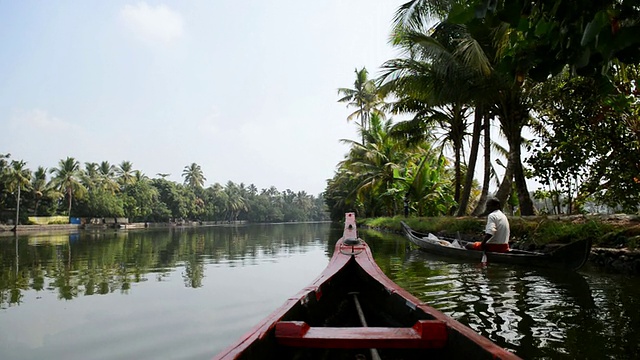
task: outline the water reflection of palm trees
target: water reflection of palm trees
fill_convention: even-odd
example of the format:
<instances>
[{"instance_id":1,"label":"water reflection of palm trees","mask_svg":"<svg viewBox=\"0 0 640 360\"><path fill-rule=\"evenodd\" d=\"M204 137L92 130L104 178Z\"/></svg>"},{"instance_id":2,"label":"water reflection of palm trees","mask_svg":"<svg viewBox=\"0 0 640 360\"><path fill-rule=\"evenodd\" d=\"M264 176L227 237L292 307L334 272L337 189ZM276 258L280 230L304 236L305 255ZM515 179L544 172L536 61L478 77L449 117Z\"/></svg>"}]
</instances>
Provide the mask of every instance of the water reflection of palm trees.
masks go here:
<instances>
[{"instance_id":1,"label":"water reflection of palm trees","mask_svg":"<svg viewBox=\"0 0 640 360\"><path fill-rule=\"evenodd\" d=\"M22 291L28 288L28 278L24 275L20 265L19 241L17 233L14 233L13 239L6 239L6 246L0 253L0 263L3 267L0 270L0 309L14 305L19 305L22 301L23 296Z\"/></svg>"},{"instance_id":2,"label":"water reflection of palm trees","mask_svg":"<svg viewBox=\"0 0 640 360\"><path fill-rule=\"evenodd\" d=\"M0 239L0 303L2 307L20 304L24 292L29 290L42 291L56 291L60 299L70 300L82 295L107 294L115 292L124 293L131 291L133 284L149 280L150 273L158 282L178 270L186 287L202 287L207 265L218 266L239 267L254 263L257 258L264 256L272 258L305 252L308 247L326 241L328 229L327 224L305 224L288 224L194 228L153 229L127 232L115 231L86 231L74 234L62 233L39 236L35 234L16 236L14 243Z\"/></svg>"}]
</instances>

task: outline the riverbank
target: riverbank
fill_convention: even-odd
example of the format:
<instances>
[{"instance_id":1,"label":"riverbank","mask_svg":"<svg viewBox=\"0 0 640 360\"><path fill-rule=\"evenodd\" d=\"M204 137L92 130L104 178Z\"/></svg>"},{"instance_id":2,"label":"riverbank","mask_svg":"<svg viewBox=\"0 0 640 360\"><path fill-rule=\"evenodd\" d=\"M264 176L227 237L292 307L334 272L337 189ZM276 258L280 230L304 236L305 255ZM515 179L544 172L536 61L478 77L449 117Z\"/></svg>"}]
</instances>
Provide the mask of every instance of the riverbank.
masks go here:
<instances>
[{"instance_id":1,"label":"riverbank","mask_svg":"<svg viewBox=\"0 0 640 360\"><path fill-rule=\"evenodd\" d=\"M598 215L594 216L577 215L573 216L510 217L512 247L532 251L548 251L558 246L589 237L594 245L588 262L596 267L611 272L640 275L640 216L628 215ZM448 217L426 218L410 217L398 217L359 219L359 224L370 228L402 234L400 222L404 221L415 230L453 238L459 234L462 239L472 241L479 240L484 229L485 219L476 217ZM158 228L236 225L243 222L222 222L190 222L99 224L83 224L18 225L18 234L24 234L42 232L114 229L125 230L152 228ZM0 225L0 237L13 236L13 225Z\"/></svg>"},{"instance_id":2,"label":"riverbank","mask_svg":"<svg viewBox=\"0 0 640 360\"><path fill-rule=\"evenodd\" d=\"M587 238L591 238L593 246L589 260L592 265L606 271L636 275L640 275L640 215L584 215L562 216L510 217L512 247L532 251L549 251L560 245ZM389 231L402 234L400 222L403 221L417 231L451 237L459 236L464 240L477 241L481 239L486 219L475 217L447 217L425 218L412 217L406 218L398 217L362 219L360 221L363 226L384 231Z\"/></svg>"},{"instance_id":3,"label":"riverbank","mask_svg":"<svg viewBox=\"0 0 640 360\"><path fill-rule=\"evenodd\" d=\"M41 232L60 231L95 230L117 229L124 230L128 230L150 228L194 227L201 226L221 226L236 225L246 223L245 221L236 221L232 222L226 221L211 221L207 222L197 221L186 221L177 223L173 222L154 223L150 222L132 223L90 224L92 223L82 224L57 224L35 225L18 225L17 230L18 234L24 234ZM14 225L6 225L0 224L0 236L12 236L14 233Z\"/></svg>"}]
</instances>

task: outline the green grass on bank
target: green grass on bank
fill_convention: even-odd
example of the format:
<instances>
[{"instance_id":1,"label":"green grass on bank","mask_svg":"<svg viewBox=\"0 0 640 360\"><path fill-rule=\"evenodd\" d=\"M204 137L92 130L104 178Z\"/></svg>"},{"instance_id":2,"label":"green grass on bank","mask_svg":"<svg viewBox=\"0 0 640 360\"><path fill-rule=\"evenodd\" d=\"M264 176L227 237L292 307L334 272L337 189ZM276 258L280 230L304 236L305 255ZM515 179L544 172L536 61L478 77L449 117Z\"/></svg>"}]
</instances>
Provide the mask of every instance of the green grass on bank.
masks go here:
<instances>
[{"instance_id":1,"label":"green grass on bank","mask_svg":"<svg viewBox=\"0 0 640 360\"><path fill-rule=\"evenodd\" d=\"M510 217L511 236L514 241L519 242L529 243L539 246L547 244L564 244L587 238L591 238L594 247L602 247L640 249L640 222L620 222L614 223L600 220L596 218L583 218L569 217L565 219L560 218L534 217ZM445 236L455 236L459 232L463 239L480 239L486 220L481 218L464 217L460 218L452 217L408 217L397 216L389 217L358 219L363 226L397 232L402 232L400 222L403 221L415 230L422 232L429 232Z\"/></svg>"}]
</instances>

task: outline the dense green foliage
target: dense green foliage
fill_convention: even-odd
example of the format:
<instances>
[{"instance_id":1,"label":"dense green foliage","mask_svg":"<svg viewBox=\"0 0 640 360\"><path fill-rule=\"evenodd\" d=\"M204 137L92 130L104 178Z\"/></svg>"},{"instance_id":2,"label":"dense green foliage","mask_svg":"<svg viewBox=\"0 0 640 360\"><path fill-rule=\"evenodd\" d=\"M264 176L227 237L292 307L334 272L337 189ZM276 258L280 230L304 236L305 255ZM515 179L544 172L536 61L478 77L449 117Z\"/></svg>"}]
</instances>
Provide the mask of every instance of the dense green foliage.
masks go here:
<instances>
[{"instance_id":1,"label":"dense green foliage","mask_svg":"<svg viewBox=\"0 0 640 360\"><path fill-rule=\"evenodd\" d=\"M403 212L399 204L407 194L411 210L419 215L478 214L488 193L492 177L498 190L493 195L523 216L538 213L533 200L551 200L553 207L544 211L554 213L586 213L585 204L605 205L610 209L632 213L640 210L640 100L638 86L640 72L640 5L634 0L593 2L584 0L562 1L446 1L412 0L402 5L396 12L392 33L392 44L402 51L401 56L382 63L382 75L377 79L368 79L366 69L357 71L353 89L339 89L340 100L357 109L348 119L358 116L362 142L351 142L352 148L327 186L326 199L334 218L349 208L365 216L395 215ZM430 183L407 183L417 175L413 171L422 162L427 162L440 187L429 189ZM483 135L484 175L480 199L473 177ZM375 116L382 119L391 114L409 115L410 120L376 126ZM507 144L506 149L492 139L490 128L496 125ZM532 178L546 186L532 193L528 187ZM448 156L444 161L422 151L427 148ZM427 199L431 204L430 210L417 203ZM532 131L536 137L533 141L522 136ZM498 167L503 167L501 179L496 176Z\"/></svg>"},{"instance_id":2,"label":"dense green foliage","mask_svg":"<svg viewBox=\"0 0 640 360\"><path fill-rule=\"evenodd\" d=\"M61 214L69 216L89 218L126 217L132 222L161 222L185 220L210 221L230 221L245 220L257 222L319 221L328 219L322 196L317 198L303 191L295 192L288 189L282 192L273 187L259 191L254 185L247 186L229 181L224 187L216 183L207 188L203 187L205 178L199 165L194 163L185 167L183 174L186 183L180 184L167 180L162 177L150 179L136 169L126 160L116 167L105 161L99 163L85 163L84 170L75 158L67 158L60 161L58 166L49 170L39 167L33 174L22 160L11 160L9 155L1 155L0 160L0 221L5 222L19 214L19 223L26 224L28 216L43 216ZM53 174L48 180L47 173ZM18 209L18 199L22 203Z\"/></svg>"},{"instance_id":3,"label":"dense green foliage","mask_svg":"<svg viewBox=\"0 0 640 360\"><path fill-rule=\"evenodd\" d=\"M330 181L325 193L326 201L331 210L331 219L340 220L345 212L353 210L366 217L389 216L403 211L405 199L412 212L426 216L435 216L445 214L455 204L450 189L451 177L446 167L447 162L445 158L433 151L429 143L411 144L401 138L393 137L391 121L384 121L375 114L371 118L369 130L361 130L365 143L344 140L351 145L351 150L344 161L340 163L337 174Z\"/></svg>"},{"instance_id":4,"label":"dense green foliage","mask_svg":"<svg viewBox=\"0 0 640 360\"><path fill-rule=\"evenodd\" d=\"M541 89L541 98L548 99L541 102L537 108L540 116L538 131L541 135L530 162L534 169L534 174L549 188L549 192L560 192L575 200L575 208L580 209L587 198L592 197L612 207L620 206L624 212L635 212L640 201L640 123L638 116L640 112L640 104L636 97L635 83L630 84L622 80L623 76L629 73L637 79L637 68L619 68L614 79L619 91L616 95L603 94L598 91L598 86L593 78L562 76Z\"/></svg>"}]
</instances>

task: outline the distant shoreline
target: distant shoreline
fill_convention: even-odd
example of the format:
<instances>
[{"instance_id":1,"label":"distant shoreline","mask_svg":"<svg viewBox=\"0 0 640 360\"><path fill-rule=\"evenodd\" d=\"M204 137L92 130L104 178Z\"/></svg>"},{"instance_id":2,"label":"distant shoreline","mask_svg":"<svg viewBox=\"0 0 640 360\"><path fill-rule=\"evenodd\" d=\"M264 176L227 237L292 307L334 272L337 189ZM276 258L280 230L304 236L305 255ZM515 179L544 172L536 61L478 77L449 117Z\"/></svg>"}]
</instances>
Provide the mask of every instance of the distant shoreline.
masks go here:
<instances>
[{"instance_id":1,"label":"distant shoreline","mask_svg":"<svg viewBox=\"0 0 640 360\"><path fill-rule=\"evenodd\" d=\"M35 225L18 225L17 230L17 235L45 232L58 232L88 230L130 230L156 228L174 228L197 227L224 226L233 226L250 224L244 220L238 221L187 221L178 223L172 222L155 223L151 222L103 224L57 224ZM0 224L0 237L9 237L14 235L14 225L4 225ZM318 223L318 221L306 221L304 222L289 222L267 223L250 223L253 224L290 224L313 223ZM322 221L326 223L331 221Z\"/></svg>"}]
</instances>

